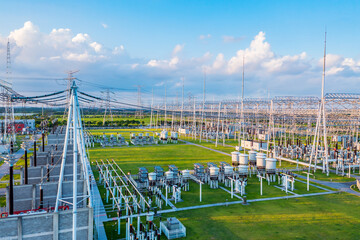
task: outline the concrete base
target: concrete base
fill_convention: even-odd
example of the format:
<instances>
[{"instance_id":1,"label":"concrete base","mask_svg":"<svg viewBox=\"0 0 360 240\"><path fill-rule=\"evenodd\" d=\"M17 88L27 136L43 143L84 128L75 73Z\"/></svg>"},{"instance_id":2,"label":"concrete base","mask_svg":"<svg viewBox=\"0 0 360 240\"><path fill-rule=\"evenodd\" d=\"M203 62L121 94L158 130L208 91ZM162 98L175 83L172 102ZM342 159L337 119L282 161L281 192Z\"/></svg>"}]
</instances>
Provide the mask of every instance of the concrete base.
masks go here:
<instances>
[{"instance_id":1,"label":"concrete base","mask_svg":"<svg viewBox=\"0 0 360 240\"><path fill-rule=\"evenodd\" d=\"M37 240L60 239L72 239L72 210L66 210L55 213L41 213L34 215L19 215L12 217L4 218L0 219L0 239L20 239ZM93 208L79 208L77 212L77 239L93 239Z\"/></svg>"}]
</instances>

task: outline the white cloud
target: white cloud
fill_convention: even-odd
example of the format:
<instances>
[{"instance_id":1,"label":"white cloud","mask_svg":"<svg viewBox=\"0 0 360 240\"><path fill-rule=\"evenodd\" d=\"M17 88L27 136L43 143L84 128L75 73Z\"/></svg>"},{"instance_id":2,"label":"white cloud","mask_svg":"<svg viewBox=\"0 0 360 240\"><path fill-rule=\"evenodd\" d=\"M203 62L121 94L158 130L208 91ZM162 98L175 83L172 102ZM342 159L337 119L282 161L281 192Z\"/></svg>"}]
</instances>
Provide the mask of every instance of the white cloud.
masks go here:
<instances>
[{"instance_id":1,"label":"white cloud","mask_svg":"<svg viewBox=\"0 0 360 240\"><path fill-rule=\"evenodd\" d=\"M103 54L103 45L90 39L92 38L86 33L81 33L73 34L71 29L65 28L54 29L49 33L40 32L39 28L30 21L26 21L21 28L13 30L9 35L9 37L12 47L12 55L15 62L24 63L28 64L32 66L39 65L43 65L45 60L49 60L53 62L57 62L65 60L83 62L94 62L106 58ZM0 42L6 41L6 37L2 40L0 36Z\"/></svg>"},{"instance_id":2,"label":"white cloud","mask_svg":"<svg viewBox=\"0 0 360 240\"><path fill-rule=\"evenodd\" d=\"M160 82L155 84L156 87L159 87L164 85L166 83L163 81Z\"/></svg>"},{"instance_id":3,"label":"white cloud","mask_svg":"<svg viewBox=\"0 0 360 240\"><path fill-rule=\"evenodd\" d=\"M343 75L351 76L355 74L360 73L360 62L356 63L356 61L352 58L345 58L339 55L331 54L327 54L326 57L326 75L334 75L338 76ZM323 58L318 59L318 66L322 68L323 66Z\"/></svg>"},{"instance_id":4,"label":"white cloud","mask_svg":"<svg viewBox=\"0 0 360 240\"><path fill-rule=\"evenodd\" d=\"M37 72L36 76L42 76L45 72L49 73L62 74L67 70L77 68L84 72L89 73L89 78L98 78L115 79L111 84L128 84L140 79L145 80L140 84L152 86L158 83L162 85L167 81L185 76L186 80L185 86L192 89L195 95L202 90L203 71L206 70L208 86L207 91L217 94L238 92L239 82L241 74L244 56L245 56L246 95L256 94L261 95L268 89L274 94L281 92L287 94L298 93L299 95L317 93L314 89L321 80L322 58L315 59L303 51L293 55L278 55L267 40L264 32L259 32L249 43L248 47L236 50L233 54L207 51L196 56L185 57L182 52L186 44L178 44L172 49L168 49L169 58L163 59L131 58L121 43L116 46L105 46L87 33L74 33L71 29L65 28L53 29L49 32L43 32L32 22L28 21L21 27L10 32L8 36L0 38L0 59L6 59L6 47L7 39L10 38L13 68L13 72ZM357 86L359 80L360 66L360 60L335 54L328 54L326 64L327 76L327 89L333 89L346 92L345 87ZM211 38L210 33L200 38L204 40ZM169 88L180 85L174 82ZM226 41L235 41L235 38L231 37ZM5 67L0 64L0 70Z\"/></svg>"},{"instance_id":5,"label":"white cloud","mask_svg":"<svg viewBox=\"0 0 360 240\"><path fill-rule=\"evenodd\" d=\"M327 67L331 67L341 64L342 60L343 62L343 57L339 55L331 54L327 54L326 57L326 65ZM322 58L320 59L319 60L319 66L323 66L323 58Z\"/></svg>"},{"instance_id":6,"label":"white cloud","mask_svg":"<svg viewBox=\"0 0 360 240\"><path fill-rule=\"evenodd\" d=\"M95 51L96 52L100 52L102 48L102 45L96 42L92 42L90 45Z\"/></svg>"},{"instance_id":7,"label":"white cloud","mask_svg":"<svg viewBox=\"0 0 360 240\"><path fill-rule=\"evenodd\" d=\"M73 39L72 37L72 42L77 43L83 43L89 41L90 38L88 34L78 33Z\"/></svg>"},{"instance_id":8,"label":"white cloud","mask_svg":"<svg viewBox=\"0 0 360 240\"><path fill-rule=\"evenodd\" d=\"M214 62L213 61L212 69L216 70L222 68L226 63L225 58L224 60L224 55L221 53L219 53L216 58Z\"/></svg>"},{"instance_id":9,"label":"white cloud","mask_svg":"<svg viewBox=\"0 0 360 240\"><path fill-rule=\"evenodd\" d=\"M172 54L174 55L178 55L177 54L182 51L185 45L183 44L178 44L174 47L173 52Z\"/></svg>"},{"instance_id":10,"label":"white cloud","mask_svg":"<svg viewBox=\"0 0 360 240\"><path fill-rule=\"evenodd\" d=\"M109 26L107 24L103 23L101 24L104 29L107 29Z\"/></svg>"},{"instance_id":11,"label":"white cloud","mask_svg":"<svg viewBox=\"0 0 360 240\"><path fill-rule=\"evenodd\" d=\"M125 49L123 45L121 45L116 47L115 47L112 52L112 54L117 55L119 55L123 53Z\"/></svg>"},{"instance_id":12,"label":"white cloud","mask_svg":"<svg viewBox=\"0 0 360 240\"><path fill-rule=\"evenodd\" d=\"M176 68L176 66L179 62L179 58L175 56L169 60L154 60L156 59L150 60L147 64L147 66L159 68L166 69L172 69Z\"/></svg>"},{"instance_id":13,"label":"white cloud","mask_svg":"<svg viewBox=\"0 0 360 240\"><path fill-rule=\"evenodd\" d=\"M224 42L225 43L230 43L237 42L241 41L245 39L244 37L240 37L228 36L224 36L222 37Z\"/></svg>"},{"instance_id":14,"label":"white cloud","mask_svg":"<svg viewBox=\"0 0 360 240\"><path fill-rule=\"evenodd\" d=\"M83 52L85 53L76 54L78 53L72 53L64 54L65 59L73 61L89 62L93 62L95 59L87 52Z\"/></svg>"},{"instance_id":15,"label":"white cloud","mask_svg":"<svg viewBox=\"0 0 360 240\"><path fill-rule=\"evenodd\" d=\"M259 32L250 43L249 48L238 50L235 56L230 57L230 59L226 60L223 54L219 53L209 69L209 72L219 74L224 74L231 75L240 73L242 70L244 60L246 72L257 76L269 76L275 74L295 75L300 73L311 67L305 51L297 55L289 56L291 55L280 56L276 56L274 52L271 49L271 45L266 40L264 32Z\"/></svg>"},{"instance_id":16,"label":"white cloud","mask_svg":"<svg viewBox=\"0 0 360 240\"><path fill-rule=\"evenodd\" d=\"M244 55L245 56L246 64L252 66L252 68L256 65L260 64L263 61L268 60L274 57L274 53L271 50L270 44L269 43L265 41L265 33L263 32L259 32L251 42L249 48L244 49L246 50L241 50L237 51L236 56L232 57L228 62L227 68L227 72L231 74L237 72L242 68Z\"/></svg>"},{"instance_id":17,"label":"white cloud","mask_svg":"<svg viewBox=\"0 0 360 240\"><path fill-rule=\"evenodd\" d=\"M133 69L137 68L139 65L138 63L134 63L136 64L132 64L131 67Z\"/></svg>"},{"instance_id":18,"label":"white cloud","mask_svg":"<svg viewBox=\"0 0 360 240\"><path fill-rule=\"evenodd\" d=\"M287 72L288 70L292 70L294 66L295 65L299 66L302 65L303 60L305 60L307 55L305 52L302 53L298 55L290 56L289 55L272 59L263 63L262 65L270 72Z\"/></svg>"},{"instance_id":19,"label":"white cloud","mask_svg":"<svg viewBox=\"0 0 360 240\"><path fill-rule=\"evenodd\" d=\"M211 38L213 36L210 34L206 34L208 35L200 35L199 38L201 40L203 40Z\"/></svg>"},{"instance_id":20,"label":"white cloud","mask_svg":"<svg viewBox=\"0 0 360 240\"><path fill-rule=\"evenodd\" d=\"M32 22L28 21L26 22L25 22L23 27L15 30L10 33L9 38L13 43L14 41L16 45L20 47L29 46L33 45L34 46L38 45L40 42L41 37L42 39L42 35L39 31L38 27L33 24Z\"/></svg>"}]
</instances>

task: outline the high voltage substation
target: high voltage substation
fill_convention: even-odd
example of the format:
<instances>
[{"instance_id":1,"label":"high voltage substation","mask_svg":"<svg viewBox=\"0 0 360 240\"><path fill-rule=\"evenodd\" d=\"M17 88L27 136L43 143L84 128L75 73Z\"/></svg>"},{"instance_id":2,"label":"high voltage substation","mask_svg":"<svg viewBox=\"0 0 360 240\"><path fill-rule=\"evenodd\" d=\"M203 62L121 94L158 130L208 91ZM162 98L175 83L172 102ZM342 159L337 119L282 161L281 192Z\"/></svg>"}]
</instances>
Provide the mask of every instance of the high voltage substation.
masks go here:
<instances>
[{"instance_id":1,"label":"high voltage substation","mask_svg":"<svg viewBox=\"0 0 360 240\"><path fill-rule=\"evenodd\" d=\"M251 202L261 201L259 197L251 200L246 197L247 191L256 182L260 183L258 191L262 197L265 188L264 184L281 190L284 196L261 199L265 201L333 194L337 191L310 183L309 176L319 171L327 175L331 173L350 177L360 171L359 153L360 93L325 93L325 54L321 97L303 96L284 96L269 98L244 98L244 92L239 100L207 100L205 96L205 79L202 101L194 99L185 100L183 89L181 102L167 102L165 89L165 101L145 105L141 99L141 86L137 86L137 104L131 103L117 99L109 89L98 94L83 92L78 83L82 81L72 76L76 72L69 72L67 89L36 96L25 96L13 90L11 81L10 50L8 45L7 64L7 79L1 81L1 98L4 108L4 120L2 124L1 146L6 152L3 156L7 162L9 170L9 185L6 189L6 208L1 209L0 228L0 239L107 239L104 225L108 222L115 222L115 229L110 229L123 239L160 239L161 234L170 239L187 236L186 227L178 218L170 217L163 221L162 215L195 209L241 204L251 208ZM204 142L217 146L232 147L232 153L222 153L227 159L221 162L193 163L192 169L179 169L175 164L144 167L142 162L138 161L137 172L126 169L118 162L112 159L90 158L89 149L102 148L158 145L162 146L183 143L204 148ZM51 107L65 107L66 125L58 126L33 134L31 138L19 143L15 131L14 105L41 104ZM97 104L102 105L102 125L113 120L116 109L129 109L142 119L146 116L150 116L150 124L142 127L145 133L130 130L129 139L118 133L96 135L84 125L82 110L92 108ZM229 197L230 201L211 204L202 204L205 191L219 191ZM178 203L185 203L183 195L196 190L198 205L177 207ZM20 185L14 185L13 166L23 155L25 163L20 172ZM296 192L297 184L305 184L308 192L311 184L319 193ZM296 163L296 168L286 169L281 167L282 162ZM13 146L21 143L22 150L15 152ZM307 176L302 181L296 178L300 172ZM237 144L228 145L230 139Z\"/></svg>"}]
</instances>

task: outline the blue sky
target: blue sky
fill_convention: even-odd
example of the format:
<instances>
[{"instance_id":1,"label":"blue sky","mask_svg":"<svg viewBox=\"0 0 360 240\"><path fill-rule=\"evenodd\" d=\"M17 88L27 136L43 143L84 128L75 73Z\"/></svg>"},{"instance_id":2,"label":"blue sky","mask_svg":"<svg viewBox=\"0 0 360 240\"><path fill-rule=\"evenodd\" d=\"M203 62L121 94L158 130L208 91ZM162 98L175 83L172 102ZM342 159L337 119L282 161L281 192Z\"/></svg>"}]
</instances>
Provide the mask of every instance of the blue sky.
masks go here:
<instances>
[{"instance_id":1,"label":"blue sky","mask_svg":"<svg viewBox=\"0 0 360 240\"><path fill-rule=\"evenodd\" d=\"M80 77L92 82L99 82L100 76L103 84L122 87L127 83L129 88L136 84L141 84L148 90L155 86L163 86L166 80L169 90L178 91L180 77L184 76L188 90L196 94L201 92L203 70L207 71L209 95L237 96L232 86L237 85L241 67L239 54L247 53L250 60L255 56L246 68L247 96L260 96L269 91L274 95L316 95L321 92L298 82L317 85L321 79L321 70L319 61L323 53L324 30L326 25L328 33L327 46L330 57L328 91L336 91L340 82L344 85L342 91L359 90L355 85L359 81L360 57L359 44L360 1L172 1L2 1L0 13L0 48L4 48L4 40L10 36L14 54L13 73L19 75L31 72L32 76L62 76L65 69L75 67L81 69ZM54 44L48 41L58 41L51 37L43 37L51 33L55 29L69 29L68 37L71 41L78 34L86 34L86 40L77 38L76 45L70 47L65 41ZM26 25L32 34L24 30L24 23L29 21L32 25ZM258 45L250 47L258 35ZM32 44L20 44L30 38ZM4 71L4 65L0 60L0 71ZM0 56L3 60L4 51L0 50ZM63 56L59 49L69 54ZM16 29L25 31L13 33ZM32 52L25 48L33 48ZM38 48L37 55L34 51Z\"/></svg>"}]
</instances>

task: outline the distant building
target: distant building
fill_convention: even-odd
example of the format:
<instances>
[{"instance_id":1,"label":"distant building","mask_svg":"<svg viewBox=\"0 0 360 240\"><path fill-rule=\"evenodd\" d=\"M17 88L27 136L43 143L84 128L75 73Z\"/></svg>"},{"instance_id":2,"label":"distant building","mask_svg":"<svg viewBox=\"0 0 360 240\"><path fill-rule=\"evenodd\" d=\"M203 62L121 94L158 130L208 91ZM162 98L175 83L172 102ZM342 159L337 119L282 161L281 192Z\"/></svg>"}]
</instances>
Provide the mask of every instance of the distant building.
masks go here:
<instances>
[{"instance_id":1,"label":"distant building","mask_svg":"<svg viewBox=\"0 0 360 240\"><path fill-rule=\"evenodd\" d=\"M35 130L35 120L33 119L23 119L19 120L15 120L15 124L14 128L16 133L23 132L27 130ZM5 121L6 120L0 120L0 131L3 132ZM11 131L12 127L9 123L7 127L6 125L7 131Z\"/></svg>"}]
</instances>

